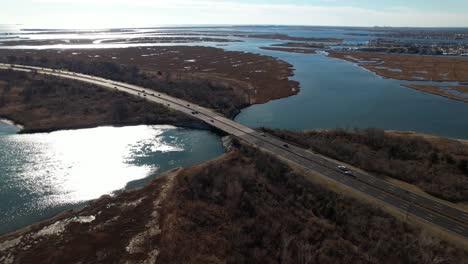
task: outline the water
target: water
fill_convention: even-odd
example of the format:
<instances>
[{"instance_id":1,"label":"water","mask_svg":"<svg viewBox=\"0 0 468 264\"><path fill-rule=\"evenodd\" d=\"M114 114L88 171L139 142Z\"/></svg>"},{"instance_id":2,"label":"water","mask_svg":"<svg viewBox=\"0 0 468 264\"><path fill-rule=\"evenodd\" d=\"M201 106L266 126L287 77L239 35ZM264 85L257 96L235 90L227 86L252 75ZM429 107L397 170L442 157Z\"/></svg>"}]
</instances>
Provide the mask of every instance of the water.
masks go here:
<instances>
[{"instance_id":1,"label":"water","mask_svg":"<svg viewBox=\"0 0 468 264\"><path fill-rule=\"evenodd\" d=\"M11 124L12 123L6 120L1 120L0 118L0 136L7 135L9 135L17 133L19 130L19 128L14 126L15 125Z\"/></svg>"},{"instance_id":2,"label":"water","mask_svg":"<svg viewBox=\"0 0 468 264\"><path fill-rule=\"evenodd\" d=\"M49 217L64 210L80 206L86 201L122 188L140 186L152 179L154 175L172 168L209 160L223 153L219 138L214 134L204 131L189 130L163 126L144 126L117 128L109 127L30 135L15 135L17 128L0 122L0 204L0 233L15 229ZM296 54L263 50L258 47L287 42L267 39L243 39L241 43L223 43L225 49L258 53L277 57L292 64L296 70L293 78L301 83L301 92L297 95L246 108L235 119L254 128L262 126L294 130L366 127L380 127L388 129L409 130L451 137L468 138L468 104L400 86L403 81L385 79L351 63L320 55ZM263 33L280 33L303 37L333 37L344 38L347 43L366 43L370 36L350 36L349 33L369 33L364 29L357 31L335 28L273 27L225 27L221 28L205 28L201 30L246 31L255 31ZM47 46L47 48L105 48L136 46L162 46L174 44L98 44L88 45L71 45ZM65 38L93 38L97 39L118 38L129 38L123 33L79 35L69 33ZM26 35L19 36L40 39L57 38L57 35ZM218 43L189 43L184 45L216 46ZM37 46L27 48L46 48Z\"/></svg>"},{"instance_id":3,"label":"water","mask_svg":"<svg viewBox=\"0 0 468 264\"><path fill-rule=\"evenodd\" d=\"M208 131L181 129L168 126L139 126L115 128L109 127L54 132L49 134L15 135L12 126L0 124L0 234L50 217L65 210L81 206L84 202L126 187L140 187L159 173L181 166L186 166L215 158L224 152L219 137Z\"/></svg>"},{"instance_id":4,"label":"water","mask_svg":"<svg viewBox=\"0 0 468 264\"><path fill-rule=\"evenodd\" d=\"M380 127L386 129L415 131L449 137L462 138L468 138L468 103L466 103L407 88L400 85L404 81L386 79L348 62L319 55L307 55L272 52L261 52L284 59L292 64L296 70L293 79L301 82L301 92L296 96L277 100L261 105L255 105L245 109L236 117L236 121L252 127L268 127L298 130L319 129Z\"/></svg>"}]
</instances>

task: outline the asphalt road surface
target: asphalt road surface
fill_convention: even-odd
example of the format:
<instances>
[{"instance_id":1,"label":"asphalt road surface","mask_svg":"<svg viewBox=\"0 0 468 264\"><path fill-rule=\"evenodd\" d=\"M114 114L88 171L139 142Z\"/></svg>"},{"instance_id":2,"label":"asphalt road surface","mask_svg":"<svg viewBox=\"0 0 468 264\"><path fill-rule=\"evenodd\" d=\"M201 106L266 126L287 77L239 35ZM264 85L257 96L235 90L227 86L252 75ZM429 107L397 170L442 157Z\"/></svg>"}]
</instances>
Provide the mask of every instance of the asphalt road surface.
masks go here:
<instances>
[{"instance_id":1,"label":"asphalt road surface","mask_svg":"<svg viewBox=\"0 0 468 264\"><path fill-rule=\"evenodd\" d=\"M354 170L353 175L349 175L338 168L342 163L285 142L266 134L250 128L224 117L212 110L150 89L93 76L65 71L20 65L0 64L0 69L9 69L28 72L34 71L38 73L72 79L98 85L107 88L122 91L137 96L145 98L149 101L162 104L172 109L180 111L199 119L214 127L249 143L276 156L298 165L306 169L320 174L334 181L379 200L407 214L418 218L437 227L468 239L468 213L431 198L409 191L392 184L384 179Z\"/></svg>"}]
</instances>

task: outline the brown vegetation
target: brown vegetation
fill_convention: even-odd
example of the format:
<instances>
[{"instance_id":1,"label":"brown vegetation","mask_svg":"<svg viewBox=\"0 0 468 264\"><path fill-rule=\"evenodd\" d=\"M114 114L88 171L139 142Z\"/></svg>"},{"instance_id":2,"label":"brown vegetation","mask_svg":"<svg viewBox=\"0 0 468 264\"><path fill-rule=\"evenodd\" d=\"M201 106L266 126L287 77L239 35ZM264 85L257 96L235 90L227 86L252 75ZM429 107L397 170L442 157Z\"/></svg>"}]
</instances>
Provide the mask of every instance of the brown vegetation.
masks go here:
<instances>
[{"instance_id":1,"label":"brown vegetation","mask_svg":"<svg viewBox=\"0 0 468 264\"><path fill-rule=\"evenodd\" d=\"M69 212L53 220L10 234L0 237L0 261L47 263L113 263L117 262L144 263L239 263L432 263L458 263L468 257L468 252L447 243L418 228L404 223L373 206L346 196L336 194L308 181L277 159L249 147L242 146L240 150L228 154L215 161L172 172L155 180L143 189L125 192L114 197L101 198L77 213ZM96 217L85 223L80 223L77 217ZM52 227L61 232L50 232Z\"/></svg>"},{"instance_id":2,"label":"brown vegetation","mask_svg":"<svg viewBox=\"0 0 468 264\"><path fill-rule=\"evenodd\" d=\"M334 42L338 43L343 41L343 39L333 38L326 38L306 37L296 37L284 34L235 34L234 36L238 37L251 38L272 39L281 40L300 41L304 41L325 42Z\"/></svg>"},{"instance_id":3,"label":"brown vegetation","mask_svg":"<svg viewBox=\"0 0 468 264\"><path fill-rule=\"evenodd\" d=\"M366 52L349 52L330 51L330 56L355 63L362 67L385 77L402 80L439 81L468 81L468 58L454 57L427 56L419 55L393 54Z\"/></svg>"},{"instance_id":4,"label":"brown vegetation","mask_svg":"<svg viewBox=\"0 0 468 264\"><path fill-rule=\"evenodd\" d=\"M296 132L265 129L264 130L282 139L312 150L327 156L353 165L376 175L391 177L417 186L426 192L437 197L454 202L468 202L468 145L456 140L428 140L421 137L402 137L386 133L382 130L376 129L357 130L353 132L344 130L326 131Z\"/></svg>"},{"instance_id":5,"label":"brown vegetation","mask_svg":"<svg viewBox=\"0 0 468 264\"><path fill-rule=\"evenodd\" d=\"M243 41L224 38L201 37L194 37L196 36L188 37L163 37L160 36L156 37L142 37L134 38L120 39L104 40L100 43L191 43L214 42L218 42L222 43L231 42L241 42Z\"/></svg>"},{"instance_id":6,"label":"brown vegetation","mask_svg":"<svg viewBox=\"0 0 468 264\"><path fill-rule=\"evenodd\" d=\"M22 40L12 40L0 42L0 46L31 46L52 45L81 45L92 44L94 40L90 39L72 39L68 40L54 39L24 39Z\"/></svg>"},{"instance_id":7,"label":"brown vegetation","mask_svg":"<svg viewBox=\"0 0 468 264\"><path fill-rule=\"evenodd\" d=\"M260 49L276 51L288 52L293 53L309 54L313 54L317 52L316 51L311 49L293 48L272 47L260 47Z\"/></svg>"},{"instance_id":8,"label":"brown vegetation","mask_svg":"<svg viewBox=\"0 0 468 264\"><path fill-rule=\"evenodd\" d=\"M32 132L46 132L63 129L91 127L106 125L164 124L181 125L195 125L197 121L186 115L169 109L161 105L157 105L121 92L112 91L89 84L76 81L66 80L54 77L8 70L0 70L0 116L24 125L23 133Z\"/></svg>"},{"instance_id":9,"label":"brown vegetation","mask_svg":"<svg viewBox=\"0 0 468 264\"><path fill-rule=\"evenodd\" d=\"M292 74L292 69L290 64L271 57L249 53L225 51L221 49L205 47L148 47L140 48L93 50L0 50L0 61L4 62L60 68L71 70L144 86L150 88L215 109L228 116L233 116L242 108L250 104L266 102L270 100L289 96L298 93L298 83L288 79Z\"/></svg>"},{"instance_id":10,"label":"brown vegetation","mask_svg":"<svg viewBox=\"0 0 468 264\"><path fill-rule=\"evenodd\" d=\"M426 92L427 92L445 97L452 99L461 101L468 102L468 86L466 85L425 85L407 84L403 84L403 86L421 91Z\"/></svg>"},{"instance_id":11,"label":"brown vegetation","mask_svg":"<svg viewBox=\"0 0 468 264\"><path fill-rule=\"evenodd\" d=\"M199 37L191 36L193 37L141 37L118 39L111 39L101 40L98 44L102 43L109 44L124 44L147 43L192 43L215 42L223 43L228 42L242 42L239 40L234 40L223 38ZM94 44L97 39L72 39L68 40L60 39L52 39L40 40L42 39L35 40L28 39L24 40L15 40L0 42L0 46L32 46L55 45L85 45Z\"/></svg>"}]
</instances>

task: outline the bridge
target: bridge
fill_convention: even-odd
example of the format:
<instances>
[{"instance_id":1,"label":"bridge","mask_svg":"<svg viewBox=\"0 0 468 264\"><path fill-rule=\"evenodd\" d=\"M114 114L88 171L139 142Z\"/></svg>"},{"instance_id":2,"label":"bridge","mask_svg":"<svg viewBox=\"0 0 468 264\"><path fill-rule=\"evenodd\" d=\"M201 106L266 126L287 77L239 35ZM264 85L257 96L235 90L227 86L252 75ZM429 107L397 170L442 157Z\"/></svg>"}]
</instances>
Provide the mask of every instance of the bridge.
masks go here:
<instances>
[{"instance_id":1,"label":"bridge","mask_svg":"<svg viewBox=\"0 0 468 264\"><path fill-rule=\"evenodd\" d=\"M68 71L13 64L0 64L0 69L8 69L17 71L30 72L75 80L97 85L109 89L121 91L136 96L144 98L148 101L164 105L169 108L179 111L198 119L247 143L286 161L340 184L378 200L406 214L417 218L436 227L454 234L468 240L468 213L439 200L404 189L389 182L384 179L359 171L353 171L353 175L347 174L337 167L345 164L283 141L265 133L253 129L231 120L212 110L184 100L179 99L157 91L138 86L102 78Z\"/></svg>"}]
</instances>

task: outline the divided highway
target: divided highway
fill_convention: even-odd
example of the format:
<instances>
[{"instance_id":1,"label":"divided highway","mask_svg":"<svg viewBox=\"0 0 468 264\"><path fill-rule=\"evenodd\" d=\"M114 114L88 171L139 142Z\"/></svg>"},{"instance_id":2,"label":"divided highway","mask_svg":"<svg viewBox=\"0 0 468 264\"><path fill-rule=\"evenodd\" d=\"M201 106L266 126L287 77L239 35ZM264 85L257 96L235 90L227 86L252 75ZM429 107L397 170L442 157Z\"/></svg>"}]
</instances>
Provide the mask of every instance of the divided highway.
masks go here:
<instances>
[{"instance_id":1,"label":"divided highway","mask_svg":"<svg viewBox=\"0 0 468 264\"><path fill-rule=\"evenodd\" d=\"M322 156L299 147L289 144L271 136L257 131L224 117L212 110L150 89L93 76L70 72L29 66L4 64L0 64L0 69L8 69L29 72L33 71L38 73L72 79L97 85L107 88L122 91L131 94L185 113L201 120L214 127L239 138L255 146L276 156L294 163L306 169L320 174L334 181L372 197L406 213L464 238L468 240L468 213L438 201L401 188L383 179L364 173L354 171L354 176L347 175L337 167L343 163Z\"/></svg>"}]
</instances>

